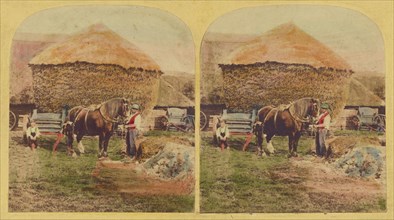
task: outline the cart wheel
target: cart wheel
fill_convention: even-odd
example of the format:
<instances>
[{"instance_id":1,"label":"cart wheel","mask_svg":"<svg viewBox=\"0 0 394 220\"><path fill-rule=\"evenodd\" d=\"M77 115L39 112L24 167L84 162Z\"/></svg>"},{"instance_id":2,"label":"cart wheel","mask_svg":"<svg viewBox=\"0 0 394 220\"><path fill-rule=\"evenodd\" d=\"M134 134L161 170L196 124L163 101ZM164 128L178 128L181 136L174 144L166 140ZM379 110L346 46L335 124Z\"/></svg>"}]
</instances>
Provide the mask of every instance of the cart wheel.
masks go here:
<instances>
[{"instance_id":1,"label":"cart wheel","mask_svg":"<svg viewBox=\"0 0 394 220\"><path fill-rule=\"evenodd\" d=\"M382 115L380 114L376 116L373 119L373 123L377 128L378 131L385 131L385 115Z\"/></svg>"},{"instance_id":2,"label":"cart wheel","mask_svg":"<svg viewBox=\"0 0 394 220\"><path fill-rule=\"evenodd\" d=\"M201 131L205 129L208 123L207 117L204 112L200 111L200 129Z\"/></svg>"},{"instance_id":3,"label":"cart wheel","mask_svg":"<svg viewBox=\"0 0 394 220\"><path fill-rule=\"evenodd\" d=\"M185 127L185 131L189 132L193 132L195 127L194 124L194 116L186 116L182 118L181 121L182 122L184 123Z\"/></svg>"},{"instance_id":4,"label":"cart wheel","mask_svg":"<svg viewBox=\"0 0 394 220\"><path fill-rule=\"evenodd\" d=\"M16 128L18 123L18 118L15 113L14 113L11 111L9 111L9 130L12 130Z\"/></svg>"}]
</instances>

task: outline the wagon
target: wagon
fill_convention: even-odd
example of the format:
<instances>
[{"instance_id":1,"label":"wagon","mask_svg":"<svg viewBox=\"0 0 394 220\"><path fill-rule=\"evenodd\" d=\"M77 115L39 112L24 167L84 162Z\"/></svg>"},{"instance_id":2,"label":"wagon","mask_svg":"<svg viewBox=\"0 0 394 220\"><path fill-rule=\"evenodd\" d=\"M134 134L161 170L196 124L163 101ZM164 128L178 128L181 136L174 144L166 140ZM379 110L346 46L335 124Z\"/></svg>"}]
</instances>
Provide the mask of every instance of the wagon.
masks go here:
<instances>
[{"instance_id":1,"label":"wagon","mask_svg":"<svg viewBox=\"0 0 394 220\"><path fill-rule=\"evenodd\" d=\"M11 104L9 114L9 130L13 130L19 127L23 127L23 121L19 119L26 116L30 120L35 120L39 128L41 133L52 134L59 132L61 128L63 122L64 122L67 111L67 107L65 107L58 113L41 113L37 111L37 107L33 104ZM25 123L29 123L26 120Z\"/></svg>"},{"instance_id":2,"label":"wagon","mask_svg":"<svg viewBox=\"0 0 394 220\"><path fill-rule=\"evenodd\" d=\"M363 130L378 131L385 132L385 122L386 122L384 114L378 114L378 109L367 107L359 107L358 111L356 116L354 116L350 119L353 123L355 127L355 129L359 130Z\"/></svg>"},{"instance_id":3,"label":"wagon","mask_svg":"<svg viewBox=\"0 0 394 220\"><path fill-rule=\"evenodd\" d=\"M17 129L18 127L22 127L21 122L22 124L22 120L19 120L25 116L31 116L33 112L33 109L36 108L34 104L12 104L11 102L10 106L9 115L9 131Z\"/></svg>"},{"instance_id":4,"label":"wagon","mask_svg":"<svg viewBox=\"0 0 394 220\"><path fill-rule=\"evenodd\" d=\"M162 130L169 130L184 131L186 132L195 130L195 116L190 114L187 114L187 109L178 108L170 107L172 108L167 108L165 116L160 117L159 121L161 125ZM205 114L201 111L200 112L200 130L203 130L207 125L207 118Z\"/></svg>"},{"instance_id":5,"label":"wagon","mask_svg":"<svg viewBox=\"0 0 394 220\"><path fill-rule=\"evenodd\" d=\"M225 120L231 134L248 134L252 133L253 129L253 125L256 119L256 110L252 110L251 112L244 113L246 112L230 112L226 109L224 109L221 118L221 120Z\"/></svg>"}]
</instances>

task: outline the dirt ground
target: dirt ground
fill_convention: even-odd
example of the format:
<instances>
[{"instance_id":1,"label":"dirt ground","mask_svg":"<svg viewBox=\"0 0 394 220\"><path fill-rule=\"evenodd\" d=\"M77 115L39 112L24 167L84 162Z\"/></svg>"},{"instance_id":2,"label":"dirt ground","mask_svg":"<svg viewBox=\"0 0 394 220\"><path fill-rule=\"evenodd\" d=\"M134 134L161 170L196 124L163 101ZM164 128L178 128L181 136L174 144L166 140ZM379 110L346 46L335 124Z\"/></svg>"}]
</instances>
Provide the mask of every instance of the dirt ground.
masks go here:
<instances>
[{"instance_id":1,"label":"dirt ground","mask_svg":"<svg viewBox=\"0 0 394 220\"><path fill-rule=\"evenodd\" d=\"M131 163L125 163L118 161L104 160L106 161L98 161L95 169L92 174L97 180L96 188L100 190L143 195L187 195L192 193L194 188L194 177L192 173L181 179L171 179L165 180L157 178L147 174L141 164Z\"/></svg>"},{"instance_id":2,"label":"dirt ground","mask_svg":"<svg viewBox=\"0 0 394 220\"><path fill-rule=\"evenodd\" d=\"M314 156L307 156L300 158L291 159L292 168L297 169L308 170L307 174L302 172L298 174L298 178L304 178L303 185L306 186L309 197L318 196L322 201L326 200L337 201L337 205L352 205L355 201L362 202L362 201L369 202L375 199L384 198L386 192L384 179L358 178L348 176L323 159L312 157ZM285 176L291 173L296 173L294 172L290 172L288 173L281 173L278 175L284 175L285 178L296 178L293 176Z\"/></svg>"}]
</instances>

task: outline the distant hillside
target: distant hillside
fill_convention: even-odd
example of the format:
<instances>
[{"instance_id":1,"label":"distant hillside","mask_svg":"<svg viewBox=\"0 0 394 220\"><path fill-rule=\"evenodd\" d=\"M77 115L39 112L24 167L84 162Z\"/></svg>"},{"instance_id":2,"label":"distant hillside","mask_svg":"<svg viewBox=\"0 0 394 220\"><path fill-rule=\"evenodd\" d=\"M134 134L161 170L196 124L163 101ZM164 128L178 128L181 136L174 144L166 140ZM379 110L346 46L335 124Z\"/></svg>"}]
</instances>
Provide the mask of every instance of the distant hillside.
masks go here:
<instances>
[{"instance_id":1,"label":"distant hillside","mask_svg":"<svg viewBox=\"0 0 394 220\"><path fill-rule=\"evenodd\" d=\"M353 77L350 82L349 87L349 93L348 98L346 102L346 105L351 106L384 106L385 104L384 100L383 100L378 96L375 94L362 83L359 81L354 77Z\"/></svg>"},{"instance_id":2,"label":"distant hillside","mask_svg":"<svg viewBox=\"0 0 394 220\"><path fill-rule=\"evenodd\" d=\"M205 34L202 44L201 53L201 73L202 71L201 80L201 94L202 100L205 100L204 103L211 102L215 102L217 94L212 95L212 91L218 91L221 86L223 82L220 69L218 65L219 63L223 63L227 58L227 56L237 48L256 37L256 35L224 34L220 33L209 32Z\"/></svg>"},{"instance_id":3,"label":"distant hillside","mask_svg":"<svg viewBox=\"0 0 394 220\"><path fill-rule=\"evenodd\" d=\"M64 40L68 35L52 34L46 34L16 33L13 39L11 51L10 81L10 91L11 103L15 104L20 103L33 103L33 98L32 85L33 79L31 70L28 66L29 61L35 56L49 46L56 42Z\"/></svg>"},{"instance_id":4,"label":"distant hillside","mask_svg":"<svg viewBox=\"0 0 394 220\"><path fill-rule=\"evenodd\" d=\"M369 90L379 97L384 100L385 98L385 75L380 73L368 72L364 72L366 73L357 73L352 77L358 81Z\"/></svg>"}]
</instances>

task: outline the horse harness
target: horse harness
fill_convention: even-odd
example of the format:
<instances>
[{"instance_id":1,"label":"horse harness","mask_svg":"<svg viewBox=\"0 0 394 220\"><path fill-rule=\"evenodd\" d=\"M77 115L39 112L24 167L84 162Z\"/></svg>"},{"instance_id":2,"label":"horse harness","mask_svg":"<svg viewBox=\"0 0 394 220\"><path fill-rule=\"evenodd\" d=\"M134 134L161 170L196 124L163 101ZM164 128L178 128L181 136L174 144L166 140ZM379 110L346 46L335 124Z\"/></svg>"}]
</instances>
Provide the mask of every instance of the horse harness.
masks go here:
<instances>
[{"instance_id":1,"label":"horse harness","mask_svg":"<svg viewBox=\"0 0 394 220\"><path fill-rule=\"evenodd\" d=\"M293 106L294 106L294 103L292 103L288 105L283 105L276 107L273 108L269 111L264 119L263 125L264 125L266 121L268 116L271 112L275 110L276 111L274 117L274 126L276 131L277 129L277 122L276 124L278 114L280 110L281 111L288 110L291 117L296 121L303 123L309 122L310 121L306 118L307 119L301 119L295 112L291 113L293 112L289 109Z\"/></svg>"}]
</instances>

